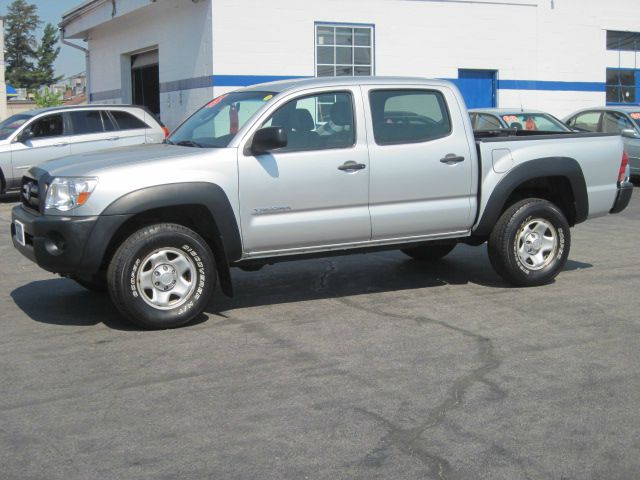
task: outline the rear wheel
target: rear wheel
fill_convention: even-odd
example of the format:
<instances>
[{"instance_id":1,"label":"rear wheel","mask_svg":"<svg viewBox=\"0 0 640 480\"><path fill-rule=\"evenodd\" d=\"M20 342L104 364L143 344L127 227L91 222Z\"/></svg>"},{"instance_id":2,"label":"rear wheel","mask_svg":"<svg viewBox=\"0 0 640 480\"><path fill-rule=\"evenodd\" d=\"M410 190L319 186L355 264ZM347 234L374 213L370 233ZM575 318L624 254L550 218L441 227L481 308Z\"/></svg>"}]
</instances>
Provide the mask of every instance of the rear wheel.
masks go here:
<instances>
[{"instance_id":1,"label":"rear wheel","mask_svg":"<svg viewBox=\"0 0 640 480\"><path fill-rule=\"evenodd\" d=\"M130 236L116 251L108 269L108 287L113 302L120 312L132 322L144 328L157 329L175 328L187 323L203 312L210 300L214 290L216 279L216 271L214 257L208 245L196 232L177 224L162 223L144 227Z\"/></svg>"},{"instance_id":2,"label":"rear wheel","mask_svg":"<svg viewBox=\"0 0 640 480\"><path fill-rule=\"evenodd\" d=\"M456 243L447 243L429 244L400 250L405 254L414 259L422 261L433 261L441 259L448 254L456 247Z\"/></svg>"},{"instance_id":3,"label":"rear wheel","mask_svg":"<svg viewBox=\"0 0 640 480\"><path fill-rule=\"evenodd\" d=\"M496 272L509 282L517 286L532 286L550 283L564 267L568 258L570 247L570 232L568 223L564 215L554 204L542 199L525 199L511 206L502 215L496 224L490 236L488 244L489 259Z\"/></svg>"}]
</instances>

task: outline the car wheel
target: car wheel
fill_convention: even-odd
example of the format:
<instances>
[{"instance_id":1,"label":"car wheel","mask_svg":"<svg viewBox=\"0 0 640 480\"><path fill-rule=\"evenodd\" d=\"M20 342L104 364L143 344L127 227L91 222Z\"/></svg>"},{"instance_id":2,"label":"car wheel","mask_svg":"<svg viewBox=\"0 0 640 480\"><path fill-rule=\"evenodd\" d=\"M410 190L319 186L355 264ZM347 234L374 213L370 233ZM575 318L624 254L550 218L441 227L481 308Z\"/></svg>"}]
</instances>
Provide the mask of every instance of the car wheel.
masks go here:
<instances>
[{"instance_id":1,"label":"car wheel","mask_svg":"<svg viewBox=\"0 0 640 480\"><path fill-rule=\"evenodd\" d=\"M433 261L441 259L452 251L455 247L457 243L444 243L442 244L424 245L400 250L405 254L414 259L422 261Z\"/></svg>"},{"instance_id":2,"label":"car wheel","mask_svg":"<svg viewBox=\"0 0 640 480\"><path fill-rule=\"evenodd\" d=\"M195 232L183 226L175 224L163 223L144 227L134 233L121 244L110 262L107 278L109 292L113 302L119 311L133 323L144 328L155 329L173 328L186 324L204 311L212 296L217 278L214 256L207 243Z\"/></svg>"},{"instance_id":3,"label":"car wheel","mask_svg":"<svg viewBox=\"0 0 640 480\"><path fill-rule=\"evenodd\" d=\"M526 199L511 206L503 213L494 227L488 242L488 251L490 262L497 273L509 282L517 286L534 286L550 283L564 267L568 258L571 239L569 225L563 213L553 203L540 199Z\"/></svg>"}]
</instances>

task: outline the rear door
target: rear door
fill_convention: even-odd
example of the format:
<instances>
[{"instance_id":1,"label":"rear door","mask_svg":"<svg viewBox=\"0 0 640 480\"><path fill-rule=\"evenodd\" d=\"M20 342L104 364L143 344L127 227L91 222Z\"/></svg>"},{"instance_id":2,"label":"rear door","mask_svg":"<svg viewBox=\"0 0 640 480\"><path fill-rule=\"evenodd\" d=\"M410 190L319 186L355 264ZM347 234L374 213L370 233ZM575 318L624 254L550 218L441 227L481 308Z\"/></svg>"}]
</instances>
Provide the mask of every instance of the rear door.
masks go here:
<instances>
[{"instance_id":1,"label":"rear door","mask_svg":"<svg viewBox=\"0 0 640 480\"><path fill-rule=\"evenodd\" d=\"M105 112L97 109L90 110L74 110L67 112L72 133L68 138L71 150L71 154L80 154L103 149L112 148L117 146L118 135Z\"/></svg>"},{"instance_id":2,"label":"rear door","mask_svg":"<svg viewBox=\"0 0 640 480\"><path fill-rule=\"evenodd\" d=\"M468 231L472 223L472 207L475 198L472 184L473 162L463 118L466 113L458 104L452 90L447 88L409 87L384 87L368 86L363 88L368 108L371 170L370 179L370 209L373 240L418 237Z\"/></svg>"},{"instance_id":3,"label":"rear door","mask_svg":"<svg viewBox=\"0 0 640 480\"><path fill-rule=\"evenodd\" d=\"M296 95L277 108L260 126L278 126L284 128L288 137L288 146L265 154L253 155L239 150L239 181L241 225L245 252L251 255L284 253L294 250L309 250L330 245L362 242L370 240L371 228L368 209L369 165L361 95L358 86L353 86Z\"/></svg>"},{"instance_id":4,"label":"rear door","mask_svg":"<svg viewBox=\"0 0 640 480\"><path fill-rule=\"evenodd\" d=\"M146 142L146 130L148 126L144 121L131 113L123 110L110 110L109 113L115 125L116 134L115 135L118 139L113 142L118 146L129 146L142 144Z\"/></svg>"},{"instance_id":5,"label":"rear door","mask_svg":"<svg viewBox=\"0 0 640 480\"><path fill-rule=\"evenodd\" d=\"M40 117L30 122L21 133L22 141L14 141L11 145L11 157L14 180L19 180L28 169L43 162L69 155L70 149L65 129L64 114L56 113ZM25 133L30 135L29 139L24 138Z\"/></svg>"}]
</instances>

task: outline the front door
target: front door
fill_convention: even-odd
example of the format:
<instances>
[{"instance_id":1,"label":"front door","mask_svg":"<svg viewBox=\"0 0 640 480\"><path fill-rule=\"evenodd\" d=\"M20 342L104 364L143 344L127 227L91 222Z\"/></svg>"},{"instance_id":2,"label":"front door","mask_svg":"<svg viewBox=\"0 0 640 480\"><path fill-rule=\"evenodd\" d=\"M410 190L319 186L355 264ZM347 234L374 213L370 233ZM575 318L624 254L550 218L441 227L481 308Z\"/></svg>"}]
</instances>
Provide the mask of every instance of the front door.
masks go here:
<instances>
[{"instance_id":1,"label":"front door","mask_svg":"<svg viewBox=\"0 0 640 480\"><path fill-rule=\"evenodd\" d=\"M34 120L22 131L19 137L22 141L15 140L11 145L11 156L13 168L13 178L18 181L26 172L30 168L46 161L70 155L70 148L65 133L63 114L58 113L44 116Z\"/></svg>"},{"instance_id":2,"label":"front door","mask_svg":"<svg viewBox=\"0 0 640 480\"><path fill-rule=\"evenodd\" d=\"M361 95L358 87L345 88L338 91L326 91L296 97L279 106L260 127L277 126L284 128L288 138L287 146L265 154L247 155L239 150L239 180L241 224L245 254L256 256L291 252L295 250L309 250L330 245L362 242L370 240L371 230L368 206L369 165Z\"/></svg>"},{"instance_id":3,"label":"front door","mask_svg":"<svg viewBox=\"0 0 640 480\"><path fill-rule=\"evenodd\" d=\"M395 88L379 88L372 86L363 90L367 93L371 122L369 153L371 165L370 192L370 209L373 240L388 241L397 238L416 238L452 234L469 231L473 220L472 212L476 204L473 181L473 164L475 160L463 119L463 111L451 89L445 87L427 88L423 86Z\"/></svg>"}]
</instances>

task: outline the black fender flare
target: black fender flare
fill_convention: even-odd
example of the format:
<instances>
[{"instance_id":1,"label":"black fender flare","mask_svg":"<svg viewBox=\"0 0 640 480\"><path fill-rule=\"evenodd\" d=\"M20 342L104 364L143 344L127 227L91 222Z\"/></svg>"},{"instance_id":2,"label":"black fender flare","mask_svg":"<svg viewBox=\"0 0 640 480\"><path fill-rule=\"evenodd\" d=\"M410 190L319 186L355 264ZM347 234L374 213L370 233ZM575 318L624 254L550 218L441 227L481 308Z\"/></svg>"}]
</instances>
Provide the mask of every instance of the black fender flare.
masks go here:
<instances>
[{"instance_id":1,"label":"black fender flare","mask_svg":"<svg viewBox=\"0 0 640 480\"><path fill-rule=\"evenodd\" d=\"M207 182L184 182L147 187L126 194L112 202L101 214L101 216L124 216L128 218L147 211L165 208L193 205L202 205L209 211L213 220L212 227L214 231L209 233L214 243L214 254L216 259L221 285L223 292L229 296L233 295L229 264L241 258L242 254L242 246L240 233L236 218L227 195L219 185Z\"/></svg>"},{"instance_id":2,"label":"black fender flare","mask_svg":"<svg viewBox=\"0 0 640 480\"><path fill-rule=\"evenodd\" d=\"M517 187L528 181L539 178L552 177L564 177L568 180L573 192L576 213L575 224L585 221L589 210L587 189L582 169L575 159L568 157L546 157L528 161L515 167L502 178L492 192L477 226L473 231L474 236L485 236L489 235L501 214L508 199Z\"/></svg>"},{"instance_id":3,"label":"black fender flare","mask_svg":"<svg viewBox=\"0 0 640 480\"><path fill-rule=\"evenodd\" d=\"M7 187L6 180L2 169L0 166L0 194L4 194L6 191Z\"/></svg>"}]
</instances>

